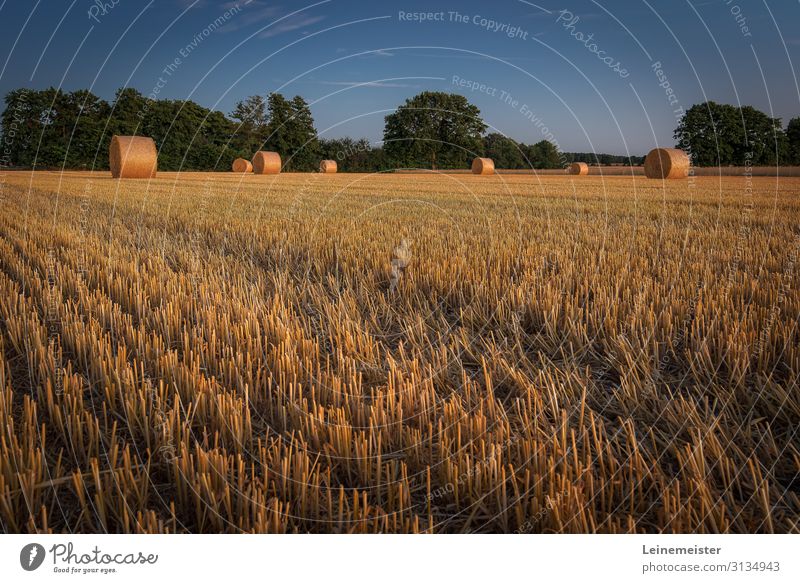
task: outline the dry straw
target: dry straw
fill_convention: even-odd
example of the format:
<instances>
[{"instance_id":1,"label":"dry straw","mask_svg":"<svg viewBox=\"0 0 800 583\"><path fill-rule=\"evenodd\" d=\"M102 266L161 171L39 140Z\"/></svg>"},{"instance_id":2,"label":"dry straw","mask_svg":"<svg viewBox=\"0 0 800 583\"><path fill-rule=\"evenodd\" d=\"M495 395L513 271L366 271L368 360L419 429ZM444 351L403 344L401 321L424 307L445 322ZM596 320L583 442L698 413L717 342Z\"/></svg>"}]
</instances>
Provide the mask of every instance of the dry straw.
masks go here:
<instances>
[{"instance_id":1,"label":"dry straw","mask_svg":"<svg viewBox=\"0 0 800 583\"><path fill-rule=\"evenodd\" d=\"M476 157L472 163L472 173L478 175L491 175L495 173L495 166L493 160L489 158Z\"/></svg>"},{"instance_id":2,"label":"dry straw","mask_svg":"<svg viewBox=\"0 0 800 583\"><path fill-rule=\"evenodd\" d=\"M117 178L152 178L156 176L157 168L157 151L155 143L151 138L139 136L121 136L113 135L109 150L109 161L112 177Z\"/></svg>"},{"instance_id":3,"label":"dry straw","mask_svg":"<svg viewBox=\"0 0 800 583\"><path fill-rule=\"evenodd\" d=\"M338 170L338 166L336 161L332 160L322 160L320 164L320 173L336 173Z\"/></svg>"},{"instance_id":4,"label":"dry straw","mask_svg":"<svg viewBox=\"0 0 800 583\"><path fill-rule=\"evenodd\" d=\"M233 161L232 167L232 171L238 173L249 173L253 171L253 164L249 161L242 158L238 158Z\"/></svg>"},{"instance_id":5,"label":"dry straw","mask_svg":"<svg viewBox=\"0 0 800 583\"><path fill-rule=\"evenodd\" d=\"M275 152L259 151L253 156L253 170L255 174L278 174L281 170L281 159L279 154Z\"/></svg>"},{"instance_id":6,"label":"dry straw","mask_svg":"<svg viewBox=\"0 0 800 583\"><path fill-rule=\"evenodd\" d=\"M587 163L581 162L577 162L570 165L568 170L569 174L574 175L589 175L589 168Z\"/></svg>"},{"instance_id":7,"label":"dry straw","mask_svg":"<svg viewBox=\"0 0 800 583\"><path fill-rule=\"evenodd\" d=\"M244 180L235 197L208 196L198 224L197 177L222 190L233 181L218 173L175 177L168 196L155 196L145 181L92 183L91 173L8 173L3 179L26 196L6 197L0 208L0 428L0 529L5 533L461 533L800 533L799 344L800 288L788 286L781 272L796 263L793 248L800 216L799 178L752 181L751 213L771 219L750 221L743 253L737 177L698 179L686 212L684 183L666 182L658 196L641 197L632 178L615 177L598 197L593 182L554 177L542 202L503 194L531 191L530 175L509 176L454 189L446 176L415 180L395 174L366 176L362 187L330 197L331 182L293 173L269 184L269 205L263 205L266 180ZM413 199L447 211L445 219L395 203ZM766 255L770 264L760 278L719 276L726 268L756 274ZM113 220L95 213L86 221L86 196L94 209L114 209ZM443 225L458 225L457 237L440 232ZM400 240L389 263L386 243ZM720 212L720 181L726 197Z\"/></svg>"},{"instance_id":8,"label":"dry straw","mask_svg":"<svg viewBox=\"0 0 800 583\"><path fill-rule=\"evenodd\" d=\"M647 178L656 179L680 179L685 178L689 175L690 162L689 158L685 152L679 149L667 148L657 148L652 150L646 157L644 165L645 174Z\"/></svg>"}]
</instances>

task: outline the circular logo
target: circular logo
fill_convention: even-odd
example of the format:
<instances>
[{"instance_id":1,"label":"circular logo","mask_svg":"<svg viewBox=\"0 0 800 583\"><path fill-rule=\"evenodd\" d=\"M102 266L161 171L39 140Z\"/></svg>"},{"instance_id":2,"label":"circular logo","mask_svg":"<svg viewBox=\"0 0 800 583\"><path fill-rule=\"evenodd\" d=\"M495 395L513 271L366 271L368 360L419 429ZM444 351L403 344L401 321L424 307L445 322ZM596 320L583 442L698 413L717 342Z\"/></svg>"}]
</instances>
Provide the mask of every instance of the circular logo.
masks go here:
<instances>
[{"instance_id":1,"label":"circular logo","mask_svg":"<svg viewBox=\"0 0 800 583\"><path fill-rule=\"evenodd\" d=\"M45 558L45 550L42 545L35 543L30 543L23 547L20 553L20 563L23 569L27 571L33 571L40 567Z\"/></svg>"}]
</instances>

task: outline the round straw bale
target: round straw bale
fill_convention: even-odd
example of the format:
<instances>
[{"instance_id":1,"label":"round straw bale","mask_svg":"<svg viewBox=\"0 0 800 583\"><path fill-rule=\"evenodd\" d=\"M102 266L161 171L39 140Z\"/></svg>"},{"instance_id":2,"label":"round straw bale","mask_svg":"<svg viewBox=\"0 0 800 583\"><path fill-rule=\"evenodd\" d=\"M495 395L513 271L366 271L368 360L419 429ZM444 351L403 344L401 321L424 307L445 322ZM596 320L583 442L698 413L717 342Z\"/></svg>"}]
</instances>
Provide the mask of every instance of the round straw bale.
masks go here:
<instances>
[{"instance_id":1,"label":"round straw bale","mask_svg":"<svg viewBox=\"0 0 800 583\"><path fill-rule=\"evenodd\" d=\"M589 167L587 163L581 162L577 162L570 164L568 171L570 175L589 175Z\"/></svg>"},{"instance_id":2,"label":"round straw bale","mask_svg":"<svg viewBox=\"0 0 800 583\"><path fill-rule=\"evenodd\" d=\"M644 165L645 174L647 178L656 179L678 179L685 178L689 175L690 163L688 155L683 151L679 149L669 148L656 148L649 152L645 160Z\"/></svg>"},{"instance_id":3,"label":"round straw bale","mask_svg":"<svg viewBox=\"0 0 800 583\"><path fill-rule=\"evenodd\" d=\"M249 161L242 158L238 158L233 161L232 167L232 171L238 173L249 173L253 171L253 164Z\"/></svg>"},{"instance_id":4,"label":"round straw bale","mask_svg":"<svg viewBox=\"0 0 800 583\"><path fill-rule=\"evenodd\" d=\"M495 167L494 163L492 159L486 158L476 157L472 163L472 173L478 175L491 175L495 173Z\"/></svg>"},{"instance_id":5,"label":"round straw bale","mask_svg":"<svg viewBox=\"0 0 800 583\"><path fill-rule=\"evenodd\" d=\"M157 151L155 143L151 138L139 136L123 136L113 135L109 150L109 161L112 177L117 178L152 178L156 176L157 168Z\"/></svg>"},{"instance_id":6,"label":"round straw bale","mask_svg":"<svg viewBox=\"0 0 800 583\"><path fill-rule=\"evenodd\" d=\"M332 160L322 160L320 164L320 173L336 173L338 169L337 161Z\"/></svg>"},{"instance_id":7,"label":"round straw bale","mask_svg":"<svg viewBox=\"0 0 800 583\"><path fill-rule=\"evenodd\" d=\"M253 170L255 174L278 174L281 170L281 159L279 154L275 152L259 151L253 156Z\"/></svg>"}]
</instances>

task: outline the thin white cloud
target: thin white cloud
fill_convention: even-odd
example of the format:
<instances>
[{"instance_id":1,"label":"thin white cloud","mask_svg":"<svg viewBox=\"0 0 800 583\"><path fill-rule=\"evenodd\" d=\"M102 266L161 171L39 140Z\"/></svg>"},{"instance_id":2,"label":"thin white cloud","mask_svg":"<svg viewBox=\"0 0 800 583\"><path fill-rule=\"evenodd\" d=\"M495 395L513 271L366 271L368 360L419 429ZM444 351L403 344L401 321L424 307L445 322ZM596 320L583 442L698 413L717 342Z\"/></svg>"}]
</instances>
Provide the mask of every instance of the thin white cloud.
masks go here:
<instances>
[{"instance_id":1,"label":"thin white cloud","mask_svg":"<svg viewBox=\"0 0 800 583\"><path fill-rule=\"evenodd\" d=\"M391 82L372 81L364 82L342 81L319 81L316 83L323 85L351 87L355 87L359 86L364 87L399 88L418 88L419 85L414 84Z\"/></svg>"},{"instance_id":2,"label":"thin white cloud","mask_svg":"<svg viewBox=\"0 0 800 583\"><path fill-rule=\"evenodd\" d=\"M298 15L283 21L279 24L266 30L258 36L262 38L269 38L281 34L310 26L324 19L326 17L321 15L315 16L310 16Z\"/></svg>"},{"instance_id":3,"label":"thin white cloud","mask_svg":"<svg viewBox=\"0 0 800 583\"><path fill-rule=\"evenodd\" d=\"M278 5L265 2L261 0L240 0L227 2L221 6L221 10L225 11L238 6L242 8L242 12L218 30L225 32L231 32L261 23L267 20L274 19L280 15L281 9Z\"/></svg>"}]
</instances>

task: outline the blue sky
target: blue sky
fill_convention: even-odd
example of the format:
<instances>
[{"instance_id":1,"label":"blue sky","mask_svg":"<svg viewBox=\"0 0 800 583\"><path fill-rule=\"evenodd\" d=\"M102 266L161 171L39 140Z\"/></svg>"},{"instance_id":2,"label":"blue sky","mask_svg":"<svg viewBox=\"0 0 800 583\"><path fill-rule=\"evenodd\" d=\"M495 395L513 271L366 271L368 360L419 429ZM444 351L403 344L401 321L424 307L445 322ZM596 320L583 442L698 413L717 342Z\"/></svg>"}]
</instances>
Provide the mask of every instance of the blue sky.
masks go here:
<instances>
[{"instance_id":1,"label":"blue sky","mask_svg":"<svg viewBox=\"0 0 800 583\"><path fill-rule=\"evenodd\" d=\"M192 100L227 113L244 96L275 91L308 99L320 134L329 137L348 135L380 141L385 114L422 89L461 92L480 108L485 121L495 130L527 143L549 137L563 150L642 155L655 145L670 145L680 110L707 99L736 104L750 104L785 121L800 114L800 93L795 66L800 64L800 0L591 0L406 1L322 0L302 2L171 0L0 0L0 94L18 87L88 88L109 101L118 87L133 86L146 95L158 89L158 97Z\"/></svg>"}]
</instances>

